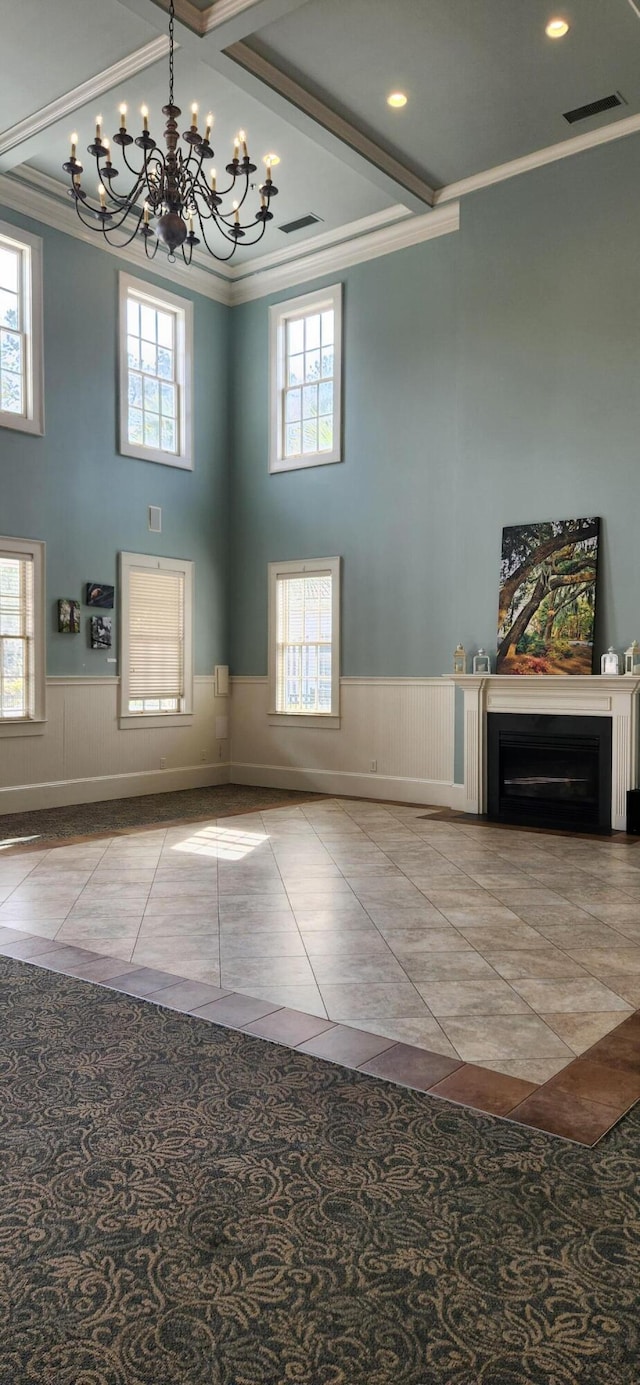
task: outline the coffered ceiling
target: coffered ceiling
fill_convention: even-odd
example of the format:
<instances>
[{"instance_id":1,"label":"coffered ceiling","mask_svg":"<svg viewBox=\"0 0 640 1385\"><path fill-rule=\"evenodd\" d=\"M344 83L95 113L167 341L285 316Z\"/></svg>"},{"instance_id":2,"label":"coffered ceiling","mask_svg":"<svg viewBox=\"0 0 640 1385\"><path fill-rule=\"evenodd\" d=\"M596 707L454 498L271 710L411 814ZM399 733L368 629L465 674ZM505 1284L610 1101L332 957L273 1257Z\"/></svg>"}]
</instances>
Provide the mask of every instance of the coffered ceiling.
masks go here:
<instances>
[{"instance_id":1,"label":"coffered ceiling","mask_svg":"<svg viewBox=\"0 0 640 1385\"><path fill-rule=\"evenodd\" d=\"M512 174L531 161L568 154L603 136L640 132L640 2L633 0L442 0L176 0L176 98L186 112L192 99L215 113L216 162L223 168L238 128L246 128L255 162L272 150L280 156L275 222L259 248L238 252L236 275L259 269L263 256L291 260L329 242L426 214L432 206L498 175L490 171L507 163ZM106 134L117 128L117 105L124 99L133 113L146 101L153 133L162 129L161 107L166 102L166 0L8 0L3 7L3 80L0 91L0 202L20 183L63 203L62 171L71 129L79 131L81 151L90 141L96 112L103 114ZM623 104L570 126L563 113L617 92ZM545 35L545 25L555 13L568 20L569 33L556 42ZM279 227L312 212L322 220L313 227L286 236ZM403 109L390 110L385 97L397 89L409 98Z\"/></svg>"}]
</instances>

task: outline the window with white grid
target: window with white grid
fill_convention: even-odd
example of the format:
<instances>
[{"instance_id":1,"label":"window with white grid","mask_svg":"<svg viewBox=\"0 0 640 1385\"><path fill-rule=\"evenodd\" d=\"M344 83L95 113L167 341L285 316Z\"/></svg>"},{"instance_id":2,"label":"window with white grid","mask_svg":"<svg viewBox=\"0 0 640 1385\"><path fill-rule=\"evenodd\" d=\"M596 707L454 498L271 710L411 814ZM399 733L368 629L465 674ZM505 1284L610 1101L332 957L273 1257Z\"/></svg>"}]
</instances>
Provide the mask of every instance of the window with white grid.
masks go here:
<instances>
[{"instance_id":1,"label":"window with white grid","mask_svg":"<svg viewBox=\"0 0 640 1385\"><path fill-rule=\"evenodd\" d=\"M148 726L150 717L163 725L171 717L182 718L192 710L192 563L177 560L157 558L146 555L121 554L121 641L121 718L144 721Z\"/></svg>"},{"instance_id":2,"label":"window with white grid","mask_svg":"<svg viewBox=\"0 0 640 1385\"><path fill-rule=\"evenodd\" d=\"M43 429L41 240L4 222L0 224L0 426L41 434Z\"/></svg>"},{"instance_id":3,"label":"window with white grid","mask_svg":"<svg viewBox=\"0 0 640 1385\"><path fill-rule=\"evenodd\" d=\"M191 468L191 303L172 294L158 294L148 285L121 274L121 353L120 450L126 454L185 468Z\"/></svg>"},{"instance_id":4,"label":"window with white grid","mask_svg":"<svg viewBox=\"0 0 640 1385\"><path fill-rule=\"evenodd\" d=\"M43 563L44 544L9 538L0 538L0 726L42 720L44 715Z\"/></svg>"},{"instance_id":5,"label":"window with white grid","mask_svg":"<svg viewBox=\"0 0 640 1385\"><path fill-rule=\"evenodd\" d=\"M341 284L277 305L270 310L271 408L270 469L274 472L341 461L341 343L342 335Z\"/></svg>"},{"instance_id":6,"label":"window with white grid","mask_svg":"<svg viewBox=\"0 0 640 1385\"><path fill-rule=\"evenodd\" d=\"M269 565L270 707L274 714L293 717L316 718L336 717L338 713L339 665L339 558Z\"/></svg>"}]
</instances>

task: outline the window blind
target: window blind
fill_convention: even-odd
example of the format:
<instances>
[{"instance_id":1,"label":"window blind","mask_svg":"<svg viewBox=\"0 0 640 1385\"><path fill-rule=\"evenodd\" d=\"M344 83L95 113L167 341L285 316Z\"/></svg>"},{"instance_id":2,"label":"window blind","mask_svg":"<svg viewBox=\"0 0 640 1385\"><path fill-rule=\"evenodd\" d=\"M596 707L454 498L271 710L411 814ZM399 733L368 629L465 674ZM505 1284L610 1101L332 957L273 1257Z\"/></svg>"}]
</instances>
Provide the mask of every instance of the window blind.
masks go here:
<instances>
[{"instance_id":1,"label":"window blind","mask_svg":"<svg viewBox=\"0 0 640 1385\"><path fill-rule=\"evenodd\" d=\"M276 711L286 713L332 713L332 573L314 572L307 574L281 574L276 579Z\"/></svg>"},{"instance_id":2,"label":"window blind","mask_svg":"<svg viewBox=\"0 0 640 1385\"><path fill-rule=\"evenodd\" d=\"M131 701L153 699L181 701L184 696L184 643L185 607L184 574L176 571L133 568L129 574L129 696Z\"/></svg>"},{"instance_id":3,"label":"window blind","mask_svg":"<svg viewBox=\"0 0 640 1385\"><path fill-rule=\"evenodd\" d=\"M34 565L33 558L5 553L0 558L0 719L34 717L35 696L34 661Z\"/></svg>"}]
</instances>

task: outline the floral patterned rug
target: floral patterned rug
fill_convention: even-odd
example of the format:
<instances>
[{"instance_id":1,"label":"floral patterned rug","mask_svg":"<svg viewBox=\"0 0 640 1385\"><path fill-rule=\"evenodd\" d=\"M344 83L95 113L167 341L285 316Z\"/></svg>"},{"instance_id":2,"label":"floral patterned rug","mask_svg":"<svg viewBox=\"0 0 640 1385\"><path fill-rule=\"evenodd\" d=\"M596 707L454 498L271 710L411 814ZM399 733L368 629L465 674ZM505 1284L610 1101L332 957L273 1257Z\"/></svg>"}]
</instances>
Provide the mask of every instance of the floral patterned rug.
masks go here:
<instances>
[{"instance_id":1,"label":"floral patterned rug","mask_svg":"<svg viewBox=\"0 0 640 1385\"><path fill-rule=\"evenodd\" d=\"M0 844L57 839L92 834L103 834L176 821L223 816L228 814L254 811L314 800L320 795L300 792L233 785L209 787L37 810L16 814L0 814Z\"/></svg>"},{"instance_id":2,"label":"floral patterned rug","mask_svg":"<svg viewBox=\"0 0 640 1385\"><path fill-rule=\"evenodd\" d=\"M638 1385L640 1225L637 1172L640 1152L640 1107L591 1151L86 983L4 958L0 960L0 1186L0 1381L5 1385L471 1385Z\"/></svg>"}]
</instances>

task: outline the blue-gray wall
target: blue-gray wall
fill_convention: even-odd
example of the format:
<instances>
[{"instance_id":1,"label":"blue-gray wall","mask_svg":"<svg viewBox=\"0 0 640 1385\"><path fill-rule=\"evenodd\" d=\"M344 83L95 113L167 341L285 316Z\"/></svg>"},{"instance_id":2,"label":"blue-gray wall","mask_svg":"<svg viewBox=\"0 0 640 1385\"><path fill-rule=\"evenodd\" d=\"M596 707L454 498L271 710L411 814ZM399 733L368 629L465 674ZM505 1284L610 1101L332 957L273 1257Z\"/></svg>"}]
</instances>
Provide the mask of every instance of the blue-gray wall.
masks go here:
<instances>
[{"instance_id":1,"label":"blue-gray wall","mask_svg":"<svg viewBox=\"0 0 640 1385\"><path fill-rule=\"evenodd\" d=\"M0 218L31 229L44 239L45 437L32 437L0 428L0 533L47 541L47 663L49 675L109 675L118 670L104 652L89 649L87 626L88 609L83 606L80 636L57 634L57 597L83 599L87 581L115 583L117 553L123 550L195 559L195 670L210 673L215 662L227 662L228 406L228 308L179 287L178 292L194 301L195 376L194 471L190 472L117 455L117 330L119 269L129 267L111 255L1 208ZM163 533L157 536L147 530L147 505L163 507ZM135 269L133 273L167 288L167 281ZM117 655L117 601L112 655Z\"/></svg>"},{"instance_id":2,"label":"blue-gray wall","mask_svg":"<svg viewBox=\"0 0 640 1385\"><path fill-rule=\"evenodd\" d=\"M355 267L305 288L342 280L345 294L344 464L268 476L267 377L269 303L295 295L296 289L234 309L231 327L234 347L231 506L231 660L235 674L266 674L266 567L268 560L340 554L344 560L342 672L347 675L437 675L451 670L454 645L495 650L500 534L504 524L597 513L603 518L597 645L623 647L640 633L640 546L636 538L640 476L640 139L637 135L524 175L462 200L460 232Z\"/></svg>"}]
</instances>

